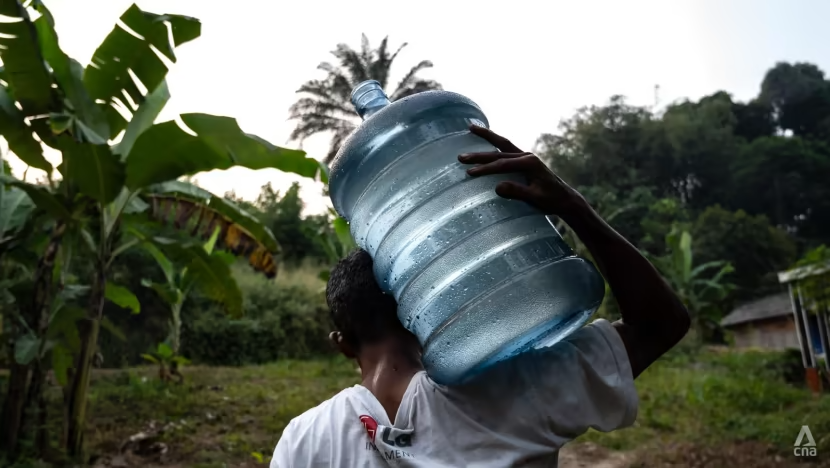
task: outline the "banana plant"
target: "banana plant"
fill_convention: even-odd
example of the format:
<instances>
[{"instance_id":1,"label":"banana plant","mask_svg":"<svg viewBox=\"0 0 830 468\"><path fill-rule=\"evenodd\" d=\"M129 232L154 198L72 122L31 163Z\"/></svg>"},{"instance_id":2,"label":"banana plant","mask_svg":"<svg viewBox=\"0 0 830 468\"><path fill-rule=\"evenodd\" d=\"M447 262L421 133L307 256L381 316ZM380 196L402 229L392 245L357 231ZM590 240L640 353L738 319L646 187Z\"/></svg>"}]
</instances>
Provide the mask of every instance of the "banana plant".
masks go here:
<instances>
[{"instance_id":1,"label":"banana plant","mask_svg":"<svg viewBox=\"0 0 830 468\"><path fill-rule=\"evenodd\" d=\"M179 355L175 354L172 348L166 342L158 343L156 350L151 355L150 353L142 354L142 358L149 362L159 366L159 376L162 381L168 382L176 378L178 383L183 382L183 375L177 370L181 367L189 363L189 360Z\"/></svg>"},{"instance_id":2,"label":"banana plant","mask_svg":"<svg viewBox=\"0 0 830 468\"><path fill-rule=\"evenodd\" d=\"M34 270L32 302L26 321L43 346L49 327L49 317L54 294L53 272L62 250L73 250L94 262L85 317L77 321L80 341L68 387L64 441L70 458L81 456L90 370L106 299L135 309L137 301L130 291L108 282L108 269L118 256L142 242L129 234L131 224L152 214L152 194L160 185L199 172L240 166L252 169L274 168L312 178L326 178L319 163L301 151L276 147L257 136L243 132L234 118L193 113L180 115L180 121L154 123L170 96L165 80L168 67L156 51L175 63L174 48L200 36L201 24L197 19L180 15L146 13L133 4L119 19L130 31L116 25L95 52L87 68L67 56L59 46L52 15L41 1L0 0L0 13L18 21L0 23L0 55L4 66L0 73L0 133L8 141L10 150L29 166L46 171L49 185L40 186L4 177L3 184L26 192L39 215L48 216L49 237ZM21 418L5 416L23 413L24 399L7 397L8 414L3 417L6 451L15 454ZM32 363L24 369L29 378L28 400L41 401L46 368L43 353L35 353ZM60 152L62 161L56 168L62 177L56 183L52 166L43 156L42 143ZM274 257L276 247L268 252L258 251L259 258ZM250 236L251 231L241 228L233 231Z\"/></svg>"},{"instance_id":3,"label":"banana plant","mask_svg":"<svg viewBox=\"0 0 830 468\"><path fill-rule=\"evenodd\" d=\"M669 253L660 257L649 256L651 261L675 291L689 311L699 339L704 338L708 330L717 325L718 304L734 289L734 285L728 282L725 277L735 270L730 263L723 261L713 261L698 265L694 264L692 245L692 235L675 225L665 238Z\"/></svg>"},{"instance_id":4,"label":"banana plant","mask_svg":"<svg viewBox=\"0 0 830 468\"><path fill-rule=\"evenodd\" d=\"M333 209L329 209L329 214L332 218L331 230L327 229L322 229L318 234L318 242L322 247L328 259L329 263L335 263L346 256L353 250L357 248L357 246L351 235L348 222L337 214ZM328 281L330 272L327 268L319 272L318 277L324 281Z\"/></svg>"},{"instance_id":5,"label":"banana plant","mask_svg":"<svg viewBox=\"0 0 830 468\"><path fill-rule=\"evenodd\" d=\"M148 279L142 280L142 285L152 289L169 305L171 313L169 335L166 342L160 344L155 355L143 355L145 359L160 366L160 377L166 381L171 375L181 382L183 378L179 371L179 367L188 361L180 355L182 322L181 317L182 308L189 294L195 289L199 289L202 293L220 302L231 316L239 317L242 312L242 295L235 280L230 273L229 266L235 259L234 255L215 249L222 230L222 226L215 226L212 236L199 248L194 246L186 255L193 260L183 268L176 268L175 264L155 244L148 242L141 244L154 259L164 273L165 283L155 283ZM171 247L176 248L179 258L182 253L181 248L175 244ZM215 281L220 276L223 281Z\"/></svg>"},{"instance_id":6,"label":"banana plant","mask_svg":"<svg viewBox=\"0 0 830 468\"><path fill-rule=\"evenodd\" d=\"M3 405L2 418L5 423L1 430L10 424L18 425L23 413L11 410L10 406L25 399L28 374L27 364L18 364L14 359L18 345L14 340L28 331L29 325L26 321L25 308L28 304L27 295L16 294L31 283L33 270L30 266L36 262L37 256L33 253L42 237L36 230L37 220L32 218L36 206L22 189L3 185L0 189L0 320L4 347L11 338L11 345L8 349L11 357L10 368L10 377L7 384L7 397ZM0 165L0 177L6 177L9 171L7 163L4 159ZM0 436L0 440L4 441L17 435L3 432Z\"/></svg>"}]
</instances>

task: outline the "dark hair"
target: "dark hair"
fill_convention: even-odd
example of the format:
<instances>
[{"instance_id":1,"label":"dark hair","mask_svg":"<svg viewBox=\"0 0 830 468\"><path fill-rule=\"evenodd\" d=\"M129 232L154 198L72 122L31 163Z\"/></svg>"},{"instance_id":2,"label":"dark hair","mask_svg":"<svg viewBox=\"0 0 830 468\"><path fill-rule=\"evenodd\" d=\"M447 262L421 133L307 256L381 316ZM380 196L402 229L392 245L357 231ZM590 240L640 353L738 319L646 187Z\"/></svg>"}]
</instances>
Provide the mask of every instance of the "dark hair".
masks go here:
<instances>
[{"instance_id":1,"label":"dark hair","mask_svg":"<svg viewBox=\"0 0 830 468\"><path fill-rule=\"evenodd\" d=\"M397 304L394 298L381 290L375 279L373 272L373 261L369 253L360 248L338 262L331 271L326 290L326 297L333 323L346 342L359 349L360 345L379 341L393 331L404 329L397 317Z\"/></svg>"}]
</instances>

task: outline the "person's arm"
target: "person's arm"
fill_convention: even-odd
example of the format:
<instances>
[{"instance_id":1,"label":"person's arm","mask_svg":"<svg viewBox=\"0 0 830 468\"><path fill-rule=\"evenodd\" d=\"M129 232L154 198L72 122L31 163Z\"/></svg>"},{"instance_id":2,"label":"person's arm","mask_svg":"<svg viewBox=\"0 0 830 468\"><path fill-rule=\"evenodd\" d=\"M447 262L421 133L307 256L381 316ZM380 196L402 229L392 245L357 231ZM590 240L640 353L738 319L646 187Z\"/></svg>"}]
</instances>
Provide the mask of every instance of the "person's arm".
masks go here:
<instances>
[{"instance_id":1,"label":"person's arm","mask_svg":"<svg viewBox=\"0 0 830 468\"><path fill-rule=\"evenodd\" d=\"M606 223L584 200L580 203L584 206L561 218L573 229L591 253L596 264L609 284L619 305L622 319L613 324L624 342L631 364L632 372L635 378L651 364L680 341L689 329L690 319L687 311L677 296L649 261L644 258L637 249Z\"/></svg>"},{"instance_id":2,"label":"person's arm","mask_svg":"<svg viewBox=\"0 0 830 468\"><path fill-rule=\"evenodd\" d=\"M627 241L604 221L590 206L581 195L550 170L537 156L521 150L504 138L485 128L472 126L471 131L494 145L500 152L459 155L461 163L477 165L467 171L472 176L513 173L523 173L527 178L527 183L501 182L495 190L502 197L526 202L547 214L559 216L570 226L590 251L596 264L609 284L619 305L622 319L614 324L626 348L634 378L681 340L689 329L690 319L686 308L654 267Z\"/></svg>"}]
</instances>

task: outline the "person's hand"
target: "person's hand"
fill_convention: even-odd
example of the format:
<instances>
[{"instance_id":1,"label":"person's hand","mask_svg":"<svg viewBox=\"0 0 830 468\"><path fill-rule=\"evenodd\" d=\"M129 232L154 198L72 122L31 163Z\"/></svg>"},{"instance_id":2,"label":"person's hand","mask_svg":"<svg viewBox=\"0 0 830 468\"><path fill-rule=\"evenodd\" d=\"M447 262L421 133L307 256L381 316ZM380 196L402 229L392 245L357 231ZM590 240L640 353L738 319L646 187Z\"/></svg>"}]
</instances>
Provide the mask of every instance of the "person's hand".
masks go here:
<instances>
[{"instance_id":1,"label":"person's hand","mask_svg":"<svg viewBox=\"0 0 830 468\"><path fill-rule=\"evenodd\" d=\"M481 176L495 174L509 174L514 173L523 174L526 178L526 184L504 181L496 185L496 193L503 198L524 201L548 215L566 216L586 205L581 195L550 170L536 155L523 151L514 145L510 141L486 128L473 125L469 130L474 134L484 139L501 151L497 152L471 153L459 155L458 160L465 164L476 164L467 171L470 176Z\"/></svg>"}]
</instances>

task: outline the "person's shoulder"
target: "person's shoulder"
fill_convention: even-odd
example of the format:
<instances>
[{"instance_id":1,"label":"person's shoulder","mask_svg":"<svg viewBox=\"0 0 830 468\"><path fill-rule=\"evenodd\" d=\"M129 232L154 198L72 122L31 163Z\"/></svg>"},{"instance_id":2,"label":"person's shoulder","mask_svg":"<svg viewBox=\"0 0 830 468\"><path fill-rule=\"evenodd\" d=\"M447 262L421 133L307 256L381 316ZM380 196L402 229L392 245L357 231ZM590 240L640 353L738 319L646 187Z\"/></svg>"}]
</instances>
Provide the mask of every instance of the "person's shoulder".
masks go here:
<instances>
[{"instance_id":1,"label":"person's shoulder","mask_svg":"<svg viewBox=\"0 0 830 468\"><path fill-rule=\"evenodd\" d=\"M550 379L552 375L557 375L556 380L564 383L570 380L564 377L570 373L579 374L584 372L583 367L611 364L617 365L619 361L626 359L624 345L613 325L605 319L597 319L573 332L552 346L530 350L496 364L459 389L470 392L470 387L495 392L497 387L504 387L522 389L529 385L534 385L540 380Z\"/></svg>"},{"instance_id":2,"label":"person's shoulder","mask_svg":"<svg viewBox=\"0 0 830 468\"><path fill-rule=\"evenodd\" d=\"M306 435L316 427L325 426L330 426L334 418L341 412L345 402L353 392L353 387L342 390L337 394L314 407L293 418L286 427L283 432L283 436L288 435L291 439L298 440Z\"/></svg>"},{"instance_id":3,"label":"person's shoulder","mask_svg":"<svg viewBox=\"0 0 830 468\"><path fill-rule=\"evenodd\" d=\"M578 345L584 342L598 341L608 344L612 346L616 344L616 341L621 341L619 334L612 323L606 319L602 318L598 318L576 330L567 336L554 346L558 346ZM612 343L607 343L609 341Z\"/></svg>"},{"instance_id":4,"label":"person's shoulder","mask_svg":"<svg viewBox=\"0 0 830 468\"><path fill-rule=\"evenodd\" d=\"M628 367L628 360L625 346L619 333L611 322L605 319L599 318L576 331L561 342L561 346L565 347L570 346L578 350L585 357L590 356L591 360L606 360L614 362L622 367Z\"/></svg>"}]
</instances>

